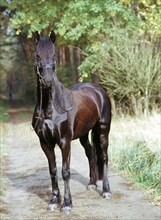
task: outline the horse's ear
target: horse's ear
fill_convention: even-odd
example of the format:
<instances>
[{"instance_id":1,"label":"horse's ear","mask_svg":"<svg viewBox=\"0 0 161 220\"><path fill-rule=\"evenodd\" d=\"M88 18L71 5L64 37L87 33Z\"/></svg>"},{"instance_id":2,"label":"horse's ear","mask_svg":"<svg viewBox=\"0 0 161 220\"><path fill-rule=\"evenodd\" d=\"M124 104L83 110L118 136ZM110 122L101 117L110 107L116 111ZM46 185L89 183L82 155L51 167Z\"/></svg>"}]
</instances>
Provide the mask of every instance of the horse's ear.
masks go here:
<instances>
[{"instance_id":1,"label":"horse's ear","mask_svg":"<svg viewBox=\"0 0 161 220\"><path fill-rule=\"evenodd\" d=\"M54 44L56 40L56 36L53 30L52 30L50 34L50 39L52 42Z\"/></svg>"},{"instance_id":2,"label":"horse's ear","mask_svg":"<svg viewBox=\"0 0 161 220\"><path fill-rule=\"evenodd\" d=\"M37 32L39 31L37 31L33 33L33 39L36 45L37 44L38 44L39 40L40 42L40 38L41 38L39 33Z\"/></svg>"}]
</instances>

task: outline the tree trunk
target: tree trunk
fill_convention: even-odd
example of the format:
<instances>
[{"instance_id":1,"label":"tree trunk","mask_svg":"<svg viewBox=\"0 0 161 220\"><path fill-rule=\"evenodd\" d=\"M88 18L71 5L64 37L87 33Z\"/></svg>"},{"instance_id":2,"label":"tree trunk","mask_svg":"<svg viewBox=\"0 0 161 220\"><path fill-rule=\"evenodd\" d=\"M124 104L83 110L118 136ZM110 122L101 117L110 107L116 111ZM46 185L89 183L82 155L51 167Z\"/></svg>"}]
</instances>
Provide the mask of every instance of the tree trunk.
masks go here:
<instances>
[{"instance_id":1,"label":"tree trunk","mask_svg":"<svg viewBox=\"0 0 161 220\"><path fill-rule=\"evenodd\" d=\"M76 66L74 60L74 49L70 47L69 49L70 57L71 72L72 77L73 81L73 83L76 83L77 81L77 76L76 72L77 74L76 70Z\"/></svg>"},{"instance_id":2,"label":"tree trunk","mask_svg":"<svg viewBox=\"0 0 161 220\"><path fill-rule=\"evenodd\" d=\"M138 114L137 109L137 105L136 98L134 94L131 95L131 96L132 110L135 116L136 115L137 117Z\"/></svg>"},{"instance_id":3,"label":"tree trunk","mask_svg":"<svg viewBox=\"0 0 161 220\"><path fill-rule=\"evenodd\" d=\"M75 50L75 71L76 69L75 73L76 81L77 83L79 81L79 77L77 69L78 69L78 67L81 63L81 51L79 47L76 47Z\"/></svg>"},{"instance_id":4,"label":"tree trunk","mask_svg":"<svg viewBox=\"0 0 161 220\"><path fill-rule=\"evenodd\" d=\"M149 101L148 92L147 88L145 92L144 103L144 117L146 118L149 114Z\"/></svg>"},{"instance_id":5,"label":"tree trunk","mask_svg":"<svg viewBox=\"0 0 161 220\"><path fill-rule=\"evenodd\" d=\"M61 46L59 50L59 64L61 68L64 68L65 66L65 46Z\"/></svg>"},{"instance_id":6,"label":"tree trunk","mask_svg":"<svg viewBox=\"0 0 161 220\"><path fill-rule=\"evenodd\" d=\"M112 109L112 115L115 116L116 116L117 112L116 111L116 106L115 101L113 96L110 96L110 98Z\"/></svg>"},{"instance_id":7,"label":"tree trunk","mask_svg":"<svg viewBox=\"0 0 161 220\"><path fill-rule=\"evenodd\" d=\"M137 99L137 116L142 116L143 112L143 107L142 98L140 95Z\"/></svg>"}]
</instances>

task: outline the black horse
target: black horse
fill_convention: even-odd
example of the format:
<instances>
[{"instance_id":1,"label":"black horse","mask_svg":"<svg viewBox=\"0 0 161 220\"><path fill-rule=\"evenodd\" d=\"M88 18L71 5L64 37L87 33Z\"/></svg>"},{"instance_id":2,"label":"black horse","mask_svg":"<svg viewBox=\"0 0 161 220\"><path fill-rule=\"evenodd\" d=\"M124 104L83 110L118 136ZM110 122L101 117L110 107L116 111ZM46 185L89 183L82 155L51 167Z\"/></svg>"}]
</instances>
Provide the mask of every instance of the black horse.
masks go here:
<instances>
[{"instance_id":1,"label":"black horse","mask_svg":"<svg viewBox=\"0 0 161 220\"><path fill-rule=\"evenodd\" d=\"M71 142L73 140L79 138L82 146L84 147L86 155L89 161L90 178L87 189L96 188L96 181L103 179L103 192L102 194L104 198L110 198L111 196L107 172L108 164L108 156L107 152L108 146L108 137L110 129L111 117L111 107L109 99L104 91L99 85L92 83L80 83L73 86L69 89L65 88L61 82L57 78L55 70L56 62L56 54L54 45L56 37L53 31L52 31L49 38L41 38L37 31L34 35L36 44L35 67L37 75L37 102L33 116L32 125L39 138L41 146L48 159L50 173L52 185L52 198L49 204L49 209L54 211L61 202L61 198L58 184L56 163L54 149L56 144L60 147L62 154L62 175L64 182L64 201L60 208L66 213L70 212L72 207L72 201L69 184L70 174L70 164ZM89 130L92 130L92 146L88 139Z\"/></svg>"}]
</instances>

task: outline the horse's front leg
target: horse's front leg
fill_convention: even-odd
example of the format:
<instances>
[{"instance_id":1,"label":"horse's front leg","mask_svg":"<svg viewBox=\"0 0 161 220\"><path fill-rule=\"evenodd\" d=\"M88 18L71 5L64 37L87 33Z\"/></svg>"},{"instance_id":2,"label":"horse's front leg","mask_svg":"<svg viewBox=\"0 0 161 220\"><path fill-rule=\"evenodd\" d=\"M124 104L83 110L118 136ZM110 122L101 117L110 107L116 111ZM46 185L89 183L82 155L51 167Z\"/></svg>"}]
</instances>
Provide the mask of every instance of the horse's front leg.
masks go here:
<instances>
[{"instance_id":1,"label":"horse's front leg","mask_svg":"<svg viewBox=\"0 0 161 220\"><path fill-rule=\"evenodd\" d=\"M49 165L49 170L51 178L52 186L52 199L50 201L48 208L52 211L53 211L60 205L61 201L60 191L59 190L57 176L57 172L55 156L54 148L52 146L52 148L46 144L42 143L41 142L41 146L43 150L47 157Z\"/></svg>"},{"instance_id":2,"label":"horse's front leg","mask_svg":"<svg viewBox=\"0 0 161 220\"><path fill-rule=\"evenodd\" d=\"M72 206L72 200L71 196L69 183L70 179L70 158L71 154L70 143L69 141L63 141L63 145L62 143L60 147L61 148L62 156L62 175L64 182L64 201L62 205L61 210L65 212L67 214L69 214L71 210Z\"/></svg>"}]
</instances>

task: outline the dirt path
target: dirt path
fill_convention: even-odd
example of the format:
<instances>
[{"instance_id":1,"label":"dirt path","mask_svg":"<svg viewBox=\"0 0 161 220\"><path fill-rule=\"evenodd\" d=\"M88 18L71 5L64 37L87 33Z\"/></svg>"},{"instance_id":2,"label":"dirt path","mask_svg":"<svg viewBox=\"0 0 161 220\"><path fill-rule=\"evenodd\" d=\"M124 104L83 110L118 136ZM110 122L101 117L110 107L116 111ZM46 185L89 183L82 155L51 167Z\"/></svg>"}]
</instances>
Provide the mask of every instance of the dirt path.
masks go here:
<instances>
[{"instance_id":1,"label":"dirt path","mask_svg":"<svg viewBox=\"0 0 161 220\"><path fill-rule=\"evenodd\" d=\"M10 219L11 220L57 220L61 219L80 220L78 219L95 220L115 219L130 220L134 219L137 220L149 219L154 220L160 219L160 208L154 206L147 201L143 192L136 190L121 177L113 172L114 171L110 168L110 175L109 179L113 196L112 200L105 200L100 196L101 184L98 182L98 191L87 191L86 186L88 182L88 165L83 148L79 145L78 141L73 141L72 146L71 175L71 182L70 182L73 199L73 206L72 213L67 216L59 211L53 212L47 210L47 206L50 199L51 186L49 177L47 160L40 147L38 139L34 131L30 131L30 122L17 123L15 122L6 124L8 132L5 139L5 143L7 150L8 165L6 170L7 184L3 200L6 212L1 214L1 219L4 220ZM59 184L62 195L63 195L63 182L61 176L61 157L59 148L56 149L57 159L57 163L59 178Z\"/></svg>"}]
</instances>

